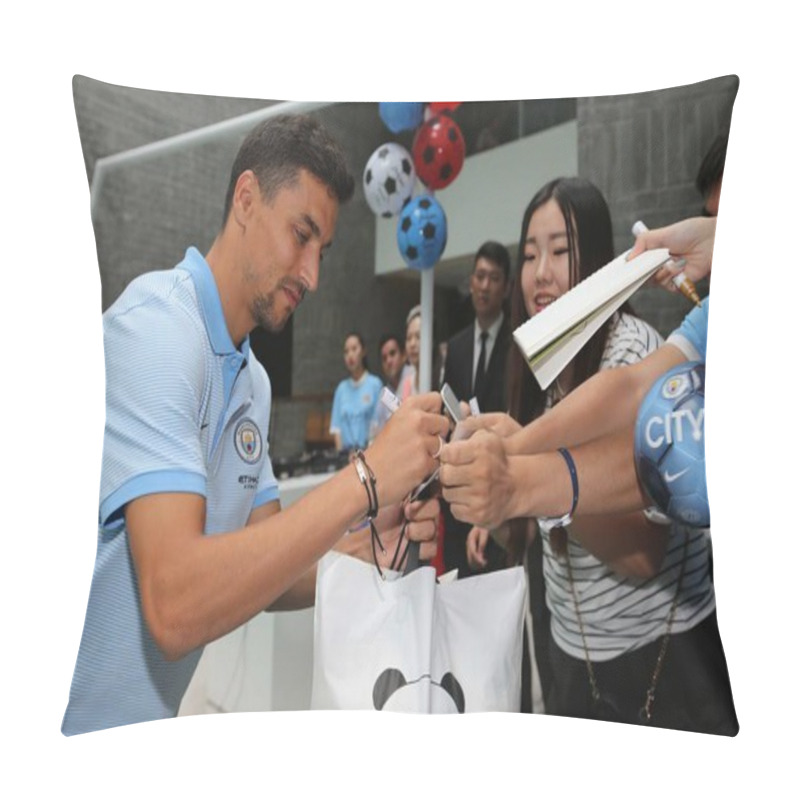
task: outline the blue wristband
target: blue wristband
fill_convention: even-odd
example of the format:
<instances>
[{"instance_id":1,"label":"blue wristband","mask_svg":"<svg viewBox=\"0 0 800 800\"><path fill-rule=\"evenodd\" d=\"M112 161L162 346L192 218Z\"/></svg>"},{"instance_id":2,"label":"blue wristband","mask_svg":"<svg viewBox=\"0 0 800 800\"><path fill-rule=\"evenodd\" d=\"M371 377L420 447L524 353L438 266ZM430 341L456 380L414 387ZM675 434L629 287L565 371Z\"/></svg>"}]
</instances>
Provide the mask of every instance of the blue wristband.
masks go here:
<instances>
[{"instance_id":1,"label":"blue wristband","mask_svg":"<svg viewBox=\"0 0 800 800\"><path fill-rule=\"evenodd\" d=\"M558 451L564 459L569 470L572 485L573 495L572 504L569 512L561 517L547 517L539 518L539 526L544 532L548 532L554 528L559 527L563 528L569 525L572 521L572 517L577 507L579 496L579 488L577 470L571 454L567 448L559 448Z\"/></svg>"},{"instance_id":2,"label":"blue wristband","mask_svg":"<svg viewBox=\"0 0 800 800\"><path fill-rule=\"evenodd\" d=\"M574 461L571 454L567 448L559 448L558 451L564 459L569 469L572 484L573 496L572 505L568 515L571 518L575 511L578 503L579 495L579 489L577 471Z\"/></svg>"}]
</instances>

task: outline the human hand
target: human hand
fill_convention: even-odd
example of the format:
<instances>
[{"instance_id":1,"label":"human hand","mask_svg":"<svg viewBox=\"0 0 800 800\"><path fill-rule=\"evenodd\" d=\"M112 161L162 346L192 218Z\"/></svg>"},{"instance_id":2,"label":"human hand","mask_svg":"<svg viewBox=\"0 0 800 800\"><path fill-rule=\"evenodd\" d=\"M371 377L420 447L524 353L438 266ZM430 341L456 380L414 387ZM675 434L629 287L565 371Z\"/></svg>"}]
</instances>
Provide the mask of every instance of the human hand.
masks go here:
<instances>
[{"instance_id":1,"label":"human hand","mask_svg":"<svg viewBox=\"0 0 800 800\"><path fill-rule=\"evenodd\" d=\"M441 398L439 393L430 393L409 397L392 416L364 455L376 478L376 487L380 506L398 503L438 467L437 458L449 429L448 421L441 413Z\"/></svg>"},{"instance_id":2,"label":"human hand","mask_svg":"<svg viewBox=\"0 0 800 800\"><path fill-rule=\"evenodd\" d=\"M467 417L458 424L459 439L467 439L479 430L489 430L503 438L510 436L521 430L521 425L506 413L494 412Z\"/></svg>"},{"instance_id":3,"label":"human hand","mask_svg":"<svg viewBox=\"0 0 800 800\"><path fill-rule=\"evenodd\" d=\"M672 225L644 232L638 236L628 258L629 260L649 249L667 248L674 259L685 259L685 266L683 270L674 266L661 268L654 276L654 280L671 291L676 290L672 281L673 275L681 271L694 283L710 274L716 226L716 218L695 217L681 221Z\"/></svg>"},{"instance_id":4,"label":"human hand","mask_svg":"<svg viewBox=\"0 0 800 800\"><path fill-rule=\"evenodd\" d=\"M487 561L485 555L485 551L489 537L489 530L481 527L475 526L469 532L466 539L466 550L468 562L471 568L476 571L484 569L487 565Z\"/></svg>"},{"instance_id":5,"label":"human hand","mask_svg":"<svg viewBox=\"0 0 800 800\"><path fill-rule=\"evenodd\" d=\"M430 561L436 556L438 544L437 537L439 524L440 506L438 499L428 499L397 506L398 512L391 521L387 519L384 525L376 524L383 550L376 548L377 559L380 569L403 570L408 542L413 541L420 543L419 559L425 561Z\"/></svg>"},{"instance_id":6,"label":"human hand","mask_svg":"<svg viewBox=\"0 0 800 800\"><path fill-rule=\"evenodd\" d=\"M449 443L443 447L440 457L441 466L439 476L444 498L450 505L452 514L456 519L484 527L494 528L513 515L514 485L510 463L505 450L502 437L490 430L479 430L467 440Z\"/></svg>"},{"instance_id":7,"label":"human hand","mask_svg":"<svg viewBox=\"0 0 800 800\"><path fill-rule=\"evenodd\" d=\"M678 293L679 289L677 284L674 279L677 276L684 273L684 261L676 262L671 261L658 269L650 279L650 282L657 285L661 288L674 293Z\"/></svg>"}]
</instances>

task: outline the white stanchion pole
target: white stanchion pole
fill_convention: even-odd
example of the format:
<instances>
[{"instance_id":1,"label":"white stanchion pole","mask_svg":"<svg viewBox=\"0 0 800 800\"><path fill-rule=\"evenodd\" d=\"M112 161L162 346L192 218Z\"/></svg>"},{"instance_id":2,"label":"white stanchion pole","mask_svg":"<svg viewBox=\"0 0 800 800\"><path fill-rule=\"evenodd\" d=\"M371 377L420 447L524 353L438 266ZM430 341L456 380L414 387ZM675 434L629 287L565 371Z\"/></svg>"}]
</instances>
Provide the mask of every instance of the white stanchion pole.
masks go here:
<instances>
[{"instance_id":1,"label":"white stanchion pole","mask_svg":"<svg viewBox=\"0 0 800 800\"><path fill-rule=\"evenodd\" d=\"M434 295L434 266L421 271L421 300L420 359L419 390L421 394L431 391L432 385L431 377L432 373ZM427 120L433 115L429 105L424 107L424 120ZM430 197L434 195L433 191L429 191Z\"/></svg>"},{"instance_id":2,"label":"white stanchion pole","mask_svg":"<svg viewBox=\"0 0 800 800\"><path fill-rule=\"evenodd\" d=\"M420 367L419 384L420 393L430 392L432 388L432 371L434 292L434 267L421 270L421 301L420 357L419 362Z\"/></svg>"}]
</instances>

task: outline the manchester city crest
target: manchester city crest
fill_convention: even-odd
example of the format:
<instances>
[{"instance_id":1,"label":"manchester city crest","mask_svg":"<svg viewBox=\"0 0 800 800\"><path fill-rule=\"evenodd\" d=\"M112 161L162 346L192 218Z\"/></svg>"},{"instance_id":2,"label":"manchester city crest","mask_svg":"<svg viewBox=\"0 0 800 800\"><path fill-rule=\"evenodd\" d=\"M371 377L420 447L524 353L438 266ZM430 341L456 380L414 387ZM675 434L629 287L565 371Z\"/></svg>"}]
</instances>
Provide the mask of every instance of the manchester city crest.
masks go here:
<instances>
[{"instance_id":1,"label":"manchester city crest","mask_svg":"<svg viewBox=\"0 0 800 800\"><path fill-rule=\"evenodd\" d=\"M688 391L691 387L688 379L683 373L672 377L665 381L662 390L662 396L666 399L675 399Z\"/></svg>"},{"instance_id":2,"label":"manchester city crest","mask_svg":"<svg viewBox=\"0 0 800 800\"><path fill-rule=\"evenodd\" d=\"M242 460L249 464L254 464L259 460L262 450L262 441L260 432L256 424L250 418L245 418L237 425L234 435L235 448Z\"/></svg>"}]
</instances>

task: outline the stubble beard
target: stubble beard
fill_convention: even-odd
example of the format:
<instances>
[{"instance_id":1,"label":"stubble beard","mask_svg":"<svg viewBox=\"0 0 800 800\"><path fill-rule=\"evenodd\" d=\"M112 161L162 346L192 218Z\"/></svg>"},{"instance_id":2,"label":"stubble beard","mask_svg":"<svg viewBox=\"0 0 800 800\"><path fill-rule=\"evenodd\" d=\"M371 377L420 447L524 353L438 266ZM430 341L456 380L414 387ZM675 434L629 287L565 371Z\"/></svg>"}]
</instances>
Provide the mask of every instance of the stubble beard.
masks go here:
<instances>
[{"instance_id":1,"label":"stubble beard","mask_svg":"<svg viewBox=\"0 0 800 800\"><path fill-rule=\"evenodd\" d=\"M289 318L291 312L284 314L282 320L276 310L276 292L274 291L268 294L256 296L253 300L251 308L251 312L253 319L257 326L269 332L276 333L280 332L284 327Z\"/></svg>"},{"instance_id":2,"label":"stubble beard","mask_svg":"<svg viewBox=\"0 0 800 800\"><path fill-rule=\"evenodd\" d=\"M257 296L252 300L251 313L256 325L272 333L278 333L284 328L294 310L289 306L282 315L276 308L276 297L285 285L300 295L299 305L305 293L303 289L294 282L285 279L271 292Z\"/></svg>"}]
</instances>

